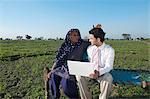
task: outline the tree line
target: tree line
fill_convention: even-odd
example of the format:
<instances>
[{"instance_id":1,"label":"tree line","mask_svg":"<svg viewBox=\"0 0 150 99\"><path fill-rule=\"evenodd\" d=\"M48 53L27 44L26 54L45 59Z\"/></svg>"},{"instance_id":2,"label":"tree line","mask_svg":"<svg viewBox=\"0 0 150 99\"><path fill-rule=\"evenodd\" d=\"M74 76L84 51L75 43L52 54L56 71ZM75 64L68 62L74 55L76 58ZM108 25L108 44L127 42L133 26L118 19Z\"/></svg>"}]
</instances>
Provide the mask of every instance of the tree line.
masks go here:
<instances>
[{"instance_id":1,"label":"tree line","mask_svg":"<svg viewBox=\"0 0 150 99\"><path fill-rule=\"evenodd\" d=\"M131 34L125 33L122 34L123 37L124 38L119 40L133 40L133 38L131 38ZM25 39L27 40L31 40L32 38L33 37L29 35L25 35ZM58 37L55 39L49 38L46 40L64 40L64 38L59 38ZM24 36L16 36L16 39L19 40L24 40L23 37ZM37 37L39 38L35 38L34 40L44 40L44 37ZM136 40L143 40L146 38L140 37L138 38L134 39ZM9 38L4 39L2 38L1 38L0 39L1 40L13 40ZM87 35L85 38L84 36L84 39L88 39ZM109 38L105 38L106 40L110 40ZM112 40L114 39L110 39Z\"/></svg>"}]
</instances>

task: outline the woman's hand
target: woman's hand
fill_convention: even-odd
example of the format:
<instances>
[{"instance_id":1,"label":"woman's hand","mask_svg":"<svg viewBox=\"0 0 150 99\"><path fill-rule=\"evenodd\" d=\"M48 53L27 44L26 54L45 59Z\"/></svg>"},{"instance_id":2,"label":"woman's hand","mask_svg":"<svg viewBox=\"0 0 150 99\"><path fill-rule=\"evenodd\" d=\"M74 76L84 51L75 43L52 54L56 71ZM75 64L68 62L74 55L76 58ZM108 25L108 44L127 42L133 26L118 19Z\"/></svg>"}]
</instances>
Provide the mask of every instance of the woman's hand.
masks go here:
<instances>
[{"instance_id":1,"label":"woman's hand","mask_svg":"<svg viewBox=\"0 0 150 99\"><path fill-rule=\"evenodd\" d=\"M47 78L50 79L51 77L52 72L51 71L47 74Z\"/></svg>"},{"instance_id":2,"label":"woman's hand","mask_svg":"<svg viewBox=\"0 0 150 99\"><path fill-rule=\"evenodd\" d=\"M44 70L44 75L43 79L44 77L44 81L48 81L49 77L48 79L48 74L50 78L50 74L49 73L51 72L48 67L45 67Z\"/></svg>"}]
</instances>

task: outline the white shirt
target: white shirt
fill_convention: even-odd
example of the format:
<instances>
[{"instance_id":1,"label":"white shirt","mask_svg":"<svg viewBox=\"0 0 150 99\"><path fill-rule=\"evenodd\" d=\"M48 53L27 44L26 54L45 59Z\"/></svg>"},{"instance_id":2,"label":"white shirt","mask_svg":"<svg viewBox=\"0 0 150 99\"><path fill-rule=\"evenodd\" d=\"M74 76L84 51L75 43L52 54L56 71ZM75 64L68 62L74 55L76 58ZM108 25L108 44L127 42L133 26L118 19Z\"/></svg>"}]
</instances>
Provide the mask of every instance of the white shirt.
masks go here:
<instances>
[{"instance_id":1,"label":"white shirt","mask_svg":"<svg viewBox=\"0 0 150 99\"><path fill-rule=\"evenodd\" d=\"M99 71L100 75L103 75L104 73L111 72L109 71L113 69L114 58L115 54L114 49L110 46L104 43L102 45L98 47L94 45L89 46L87 50L88 57L90 61L90 62L95 64L93 68L95 68L93 69Z\"/></svg>"}]
</instances>

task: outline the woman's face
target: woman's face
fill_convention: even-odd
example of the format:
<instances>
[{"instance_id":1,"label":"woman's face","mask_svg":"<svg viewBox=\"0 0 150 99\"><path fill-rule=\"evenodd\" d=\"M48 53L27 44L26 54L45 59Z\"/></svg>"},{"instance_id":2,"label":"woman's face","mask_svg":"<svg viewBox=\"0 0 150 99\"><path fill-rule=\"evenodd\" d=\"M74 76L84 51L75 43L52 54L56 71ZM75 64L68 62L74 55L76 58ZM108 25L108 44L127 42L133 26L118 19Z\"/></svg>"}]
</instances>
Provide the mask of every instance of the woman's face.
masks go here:
<instances>
[{"instance_id":1,"label":"woman's face","mask_svg":"<svg viewBox=\"0 0 150 99\"><path fill-rule=\"evenodd\" d=\"M79 36L77 32L71 32L69 37L72 43L77 43L78 42L80 37Z\"/></svg>"}]
</instances>

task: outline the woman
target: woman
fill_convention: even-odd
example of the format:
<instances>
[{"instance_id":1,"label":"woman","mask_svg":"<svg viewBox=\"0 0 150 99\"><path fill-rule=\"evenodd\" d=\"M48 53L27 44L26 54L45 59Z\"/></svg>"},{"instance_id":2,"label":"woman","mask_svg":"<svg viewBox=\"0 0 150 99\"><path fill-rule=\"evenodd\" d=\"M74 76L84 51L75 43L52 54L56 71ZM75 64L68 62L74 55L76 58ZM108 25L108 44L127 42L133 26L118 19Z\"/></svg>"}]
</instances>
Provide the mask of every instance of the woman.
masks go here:
<instances>
[{"instance_id":1,"label":"woman","mask_svg":"<svg viewBox=\"0 0 150 99\"><path fill-rule=\"evenodd\" d=\"M79 99L79 96L76 81L75 76L71 75L69 75L67 63L67 60L76 60L83 61L83 51L84 53L86 49L89 44L81 39L80 31L77 29L71 29L67 34L64 42L61 46L59 50L58 49L58 54L56 56L56 60L53 66L51 71L48 75L48 77L50 77L49 83L52 95L54 99L59 99L60 97L60 84L63 90L65 95L70 99Z\"/></svg>"}]
</instances>

